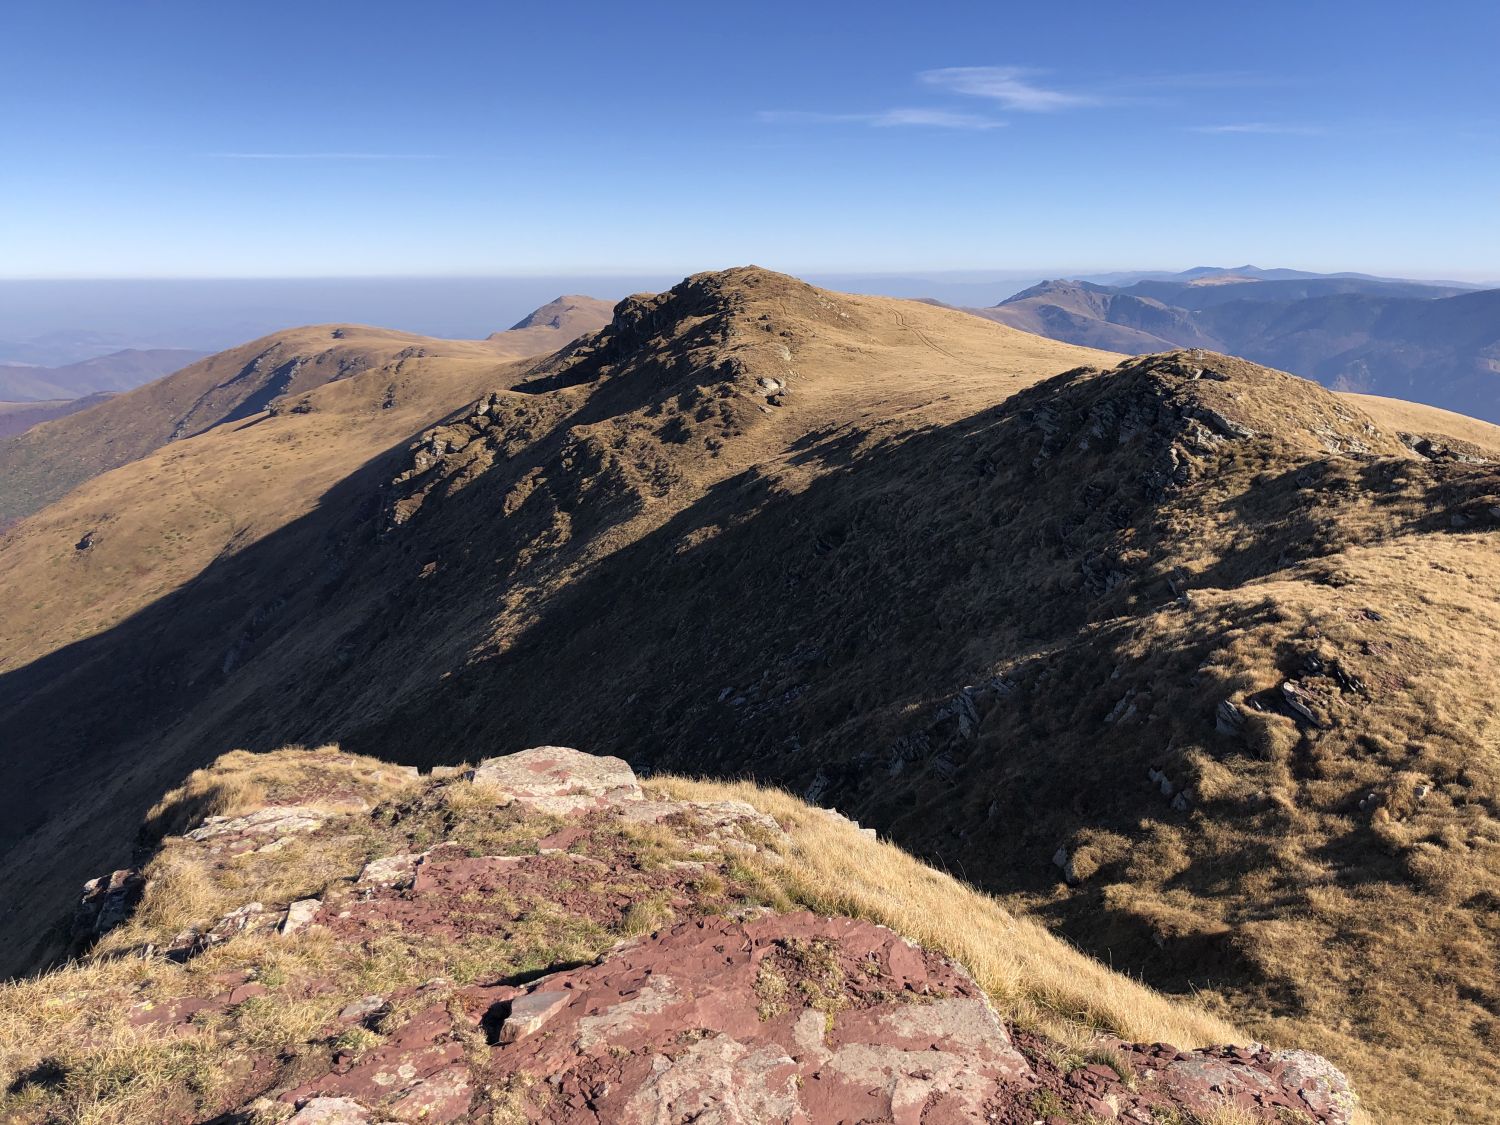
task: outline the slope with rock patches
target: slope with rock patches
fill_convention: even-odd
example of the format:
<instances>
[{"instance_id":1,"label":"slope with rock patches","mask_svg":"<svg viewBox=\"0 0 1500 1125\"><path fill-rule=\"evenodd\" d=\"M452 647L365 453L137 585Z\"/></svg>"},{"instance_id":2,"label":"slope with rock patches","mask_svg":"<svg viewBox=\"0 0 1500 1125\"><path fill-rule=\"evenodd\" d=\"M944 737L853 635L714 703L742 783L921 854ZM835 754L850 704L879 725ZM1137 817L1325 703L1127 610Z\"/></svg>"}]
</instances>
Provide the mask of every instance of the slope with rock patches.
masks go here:
<instances>
[{"instance_id":1,"label":"slope with rock patches","mask_svg":"<svg viewBox=\"0 0 1500 1125\"><path fill-rule=\"evenodd\" d=\"M1494 1109L1482 1072L1497 976L1483 954L1495 888L1495 733L1485 670L1497 659L1494 544L1500 489L1495 464L1423 456L1343 398L1290 376L1213 354L1179 353L1114 363L946 309L827 293L761 270L696 276L667 294L623 302L608 330L529 367L329 496L321 515L208 568L194 586L0 681L0 723L28 746L29 834L7 867L13 895L57 893L86 861L74 816L113 829L141 806L151 782L221 749L319 737L429 765L457 745L520 746L554 738L622 753L644 766L770 778L848 810L1046 917L1080 942L1160 985L1194 990L1259 1030L1294 1035L1353 1069L1377 1106L1413 1121ZM153 660L141 669L128 656L149 637ZM92 778L87 795L62 786L80 770ZM108 698L87 699L83 682L113 686Z\"/></svg>"},{"instance_id":2,"label":"slope with rock patches","mask_svg":"<svg viewBox=\"0 0 1500 1125\"><path fill-rule=\"evenodd\" d=\"M108 823L122 836L152 790L221 749L308 737L315 726L352 728L430 694L448 677L534 619L578 573L657 528L770 454L795 462L812 435L853 422L908 430L955 417L1062 367L1098 356L951 312L898 301L841 297L759 270L695 277L669 294L624 301L611 327L538 364L520 364L487 380L496 390L418 440L376 457L381 442L423 426L416 411L396 425L377 407L389 373L368 372L310 393L314 410L212 431L97 479L23 524L0 546L9 673L0 682L0 728L24 751L9 767L17 800L4 818L13 861L6 901L67 895ZM15 913L3 921L23 964L38 934ZM398 404L452 365L416 362ZM423 506L445 510L412 535L402 525ZM266 497L245 482L247 464L278 484ZM373 436L325 448L328 434ZM82 772L94 779L84 793L72 781ZM251 513L259 530L235 534ZM464 378L485 378L478 364Z\"/></svg>"},{"instance_id":3,"label":"slope with rock patches","mask_svg":"<svg viewBox=\"0 0 1500 1125\"><path fill-rule=\"evenodd\" d=\"M68 418L0 442L0 527L43 507L86 479L140 458L171 442L255 416L278 398L297 395L363 371L423 358L502 361L552 351L577 335L595 329L608 319L607 308L590 298L561 298L507 332L496 333L484 341L447 340L354 325L326 325L287 330L212 356L182 370Z\"/></svg>"}]
</instances>

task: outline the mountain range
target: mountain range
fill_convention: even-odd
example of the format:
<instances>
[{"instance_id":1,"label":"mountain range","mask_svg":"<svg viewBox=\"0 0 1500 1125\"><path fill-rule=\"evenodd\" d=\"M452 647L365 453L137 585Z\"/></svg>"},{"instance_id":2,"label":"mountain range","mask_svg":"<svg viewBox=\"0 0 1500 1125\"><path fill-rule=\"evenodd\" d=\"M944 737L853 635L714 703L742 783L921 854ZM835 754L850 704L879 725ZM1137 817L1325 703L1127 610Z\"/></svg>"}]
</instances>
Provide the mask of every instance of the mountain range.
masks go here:
<instances>
[{"instance_id":1,"label":"mountain range","mask_svg":"<svg viewBox=\"0 0 1500 1125\"><path fill-rule=\"evenodd\" d=\"M426 769L558 742L624 757L642 771L755 778L844 811L1132 975L1272 1040L1313 1047L1351 1073L1374 1111L1399 1121L1482 1120L1500 1113L1489 1071L1500 1008L1493 907L1500 898L1500 751L1487 673L1500 661L1500 428L1414 403L1341 392L1199 346L1125 358L921 302L834 293L758 268L704 274L602 311L550 309L490 341L441 341L346 325L300 329L245 346L23 436L58 449L41 483L117 433L117 446L0 537L0 738L8 749L0 820L0 942L10 972L43 965L68 949L67 916L82 880L132 861L128 841L166 788L228 751L328 744Z\"/></svg>"},{"instance_id":2,"label":"mountain range","mask_svg":"<svg viewBox=\"0 0 1500 1125\"><path fill-rule=\"evenodd\" d=\"M972 309L979 316L1069 342L1135 354L1175 347L1202 347L1235 354L1310 378L1332 388L1414 400L1493 421L1500 421L1500 289L1481 290L1344 275L1283 276L1296 271L1197 270L1163 279L1142 279L1123 286L1064 280L1045 281L992 307Z\"/></svg>"}]
</instances>

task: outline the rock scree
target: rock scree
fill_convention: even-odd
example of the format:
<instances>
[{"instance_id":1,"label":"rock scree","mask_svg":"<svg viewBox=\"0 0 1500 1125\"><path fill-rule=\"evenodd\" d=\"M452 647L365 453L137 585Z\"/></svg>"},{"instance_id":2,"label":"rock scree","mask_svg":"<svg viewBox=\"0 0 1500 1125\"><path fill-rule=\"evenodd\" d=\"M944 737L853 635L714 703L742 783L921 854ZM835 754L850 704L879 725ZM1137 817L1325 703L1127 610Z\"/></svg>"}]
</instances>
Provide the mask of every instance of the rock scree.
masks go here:
<instances>
[{"instance_id":1,"label":"rock scree","mask_svg":"<svg viewBox=\"0 0 1500 1125\"><path fill-rule=\"evenodd\" d=\"M1356 1100L1341 1072L1315 1054L1236 1045L1192 1050L1099 1037L1087 1057L1004 1021L971 975L955 961L868 920L821 916L757 896L754 870L796 863L795 845L776 820L743 801L682 801L642 787L625 761L542 746L428 778L397 771L342 786L330 802L327 782L352 756L285 750L313 781L280 789L273 804L206 818L160 844L157 863L89 883L78 924L98 945L88 958L169 958L170 978L122 995L130 1030L159 1042L244 1046L213 1108L220 1120L345 1125L398 1121L762 1125L854 1122L920 1125L1204 1122L1229 1109L1246 1121L1350 1125ZM163 857L258 895L165 941L148 941L131 914L151 897ZM288 866L314 857L343 871L317 896L275 896ZM316 1030L270 1053L247 1038L284 1003ZM166 1101L162 1122L206 1120L205 1106ZM396 970L374 971L382 948L404 941ZM453 954L423 962L415 950ZM451 974L420 979L433 966Z\"/></svg>"}]
</instances>

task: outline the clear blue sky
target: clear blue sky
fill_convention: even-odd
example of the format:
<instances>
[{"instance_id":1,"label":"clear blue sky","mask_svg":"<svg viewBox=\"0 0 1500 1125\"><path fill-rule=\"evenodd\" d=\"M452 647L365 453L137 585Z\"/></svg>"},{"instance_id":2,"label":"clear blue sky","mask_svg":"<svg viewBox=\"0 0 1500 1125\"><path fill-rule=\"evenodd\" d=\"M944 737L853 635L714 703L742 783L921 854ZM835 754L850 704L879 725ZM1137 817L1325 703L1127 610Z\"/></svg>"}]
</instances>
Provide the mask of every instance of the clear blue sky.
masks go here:
<instances>
[{"instance_id":1,"label":"clear blue sky","mask_svg":"<svg viewBox=\"0 0 1500 1125\"><path fill-rule=\"evenodd\" d=\"M366 0L6 0L0 7L0 276L237 276L688 271L750 261L787 270L1105 269L1243 264L1473 278L1500 278L1500 4L1493 2L1099 3L827 3L467 3Z\"/></svg>"}]
</instances>

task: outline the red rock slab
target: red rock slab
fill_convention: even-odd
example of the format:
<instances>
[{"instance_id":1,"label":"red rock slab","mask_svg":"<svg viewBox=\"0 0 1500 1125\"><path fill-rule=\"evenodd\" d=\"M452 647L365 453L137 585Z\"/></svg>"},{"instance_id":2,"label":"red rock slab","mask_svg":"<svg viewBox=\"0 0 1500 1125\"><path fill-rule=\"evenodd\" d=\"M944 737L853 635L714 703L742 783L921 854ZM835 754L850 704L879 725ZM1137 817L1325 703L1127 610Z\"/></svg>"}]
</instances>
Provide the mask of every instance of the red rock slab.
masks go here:
<instances>
[{"instance_id":1,"label":"red rock slab","mask_svg":"<svg viewBox=\"0 0 1500 1125\"><path fill-rule=\"evenodd\" d=\"M169 1036L188 1034L196 1030L195 1017L204 1014L216 1014L224 1012L252 998L266 995L268 989L257 983L236 983L230 990L210 997L186 996L160 1002L141 1001L129 1010L129 1023L136 1028L151 1028L154 1034Z\"/></svg>"},{"instance_id":2,"label":"red rock slab","mask_svg":"<svg viewBox=\"0 0 1500 1125\"><path fill-rule=\"evenodd\" d=\"M954 1125L1022 1118L1022 1102L1036 1080L973 979L954 964L870 923L800 913L737 921L719 917L688 922L618 948L599 964L545 977L512 1002L484 1078L498 1082L520 1074L545 1080L528 1092L530 1121L643 1125L659 1121L710 1120L727 1125L751 1123L887 1121L902 1125Z\"/></svg>"},{"instance_id":3,"label":"red rock slab","mask_svg":"<svg viewBox=\"0 0 1500 1125\"><path fill-rule=\"evenodd\" d=\"M1126 1084L1112 1067L1092 1063L1063 1072L1050 1060L1057 1057L1049 1042L1028 1032L1017 1032L1018 1043L1033 1060L1033 1068L1042 1086L1073 1113L1088 1113L1102 1119L1144 1123L1155 1122L1168 1112L1195 1119L1227 1106L1241 1111L1248 1121L1279 1125L1290 1120L1315 1122L1319 1125L1349 1125L1356 1101L1346 1079L1326 1059L1303 1052L1272 1052L1260 1046L1222 1046L1183 1052L1168 1044L1132 1044L1106 1039L1098 1045L1114 1050L1121 1066L1133 1074L1134 1081Z\"/></svg>"},{"instance_id":4,"label":"red rock slab","mask_svg":"<svg viewBox=\"0 0 1500 1125\"><path fill-rule=\"evenodd\" d=\"M1305 1051L1271 1052L1265 1049L1224 1047L1193 1052L1156 1073L1164 1089L1170 1092L1174 1103L1197 1113L1207 1113L1225 1102L1247 1111L1269 1113L1288 1110L1327 1125L1350 1125L1355 1102L1347 1078L1326 1060Z\"/></svg>"},{"instance_id":5,"label":"red rock slab","mask_svg":"<svg viewBox=\"0 0 1500 1125\"><path fill-rule=\"evenodd\" d=\"M467 1114L472 1096L469 1071L462 1046L452 1038L452 1020L445 1004L439 1003L426 1008L393 1033L387 1041L338 1073L330 1073L282 1094L282 1100L296 1105L315 1098L353 1098L366 1107L383 1107L405 1118L440 1125L461 1119Z\"/></svg>"},{"instance_id":6,"label":"red rock slab","mask_svg":"<svg viewBox=\"0 0 1500 1125\"><path fill-rule=\"evenodd\" d=\"M356 886L362 898L324 904L318 911L317 923L340 939L353 940L372 932L396 930L451 937L481 934L506 936L519 918L540 903L564 915L607 927L618 926L633 900L632 896L597 889L599 884L613 885L624 880L644 895L660 891L677 894L700 873L698 869L665 867L647 871L638 869L624 857L605 858L559 852L542 855L466 857L455 850L432 851L413 869L409 888L385 885Z\"/></svg>"}]
</instances>

